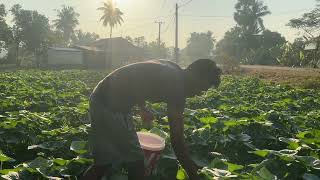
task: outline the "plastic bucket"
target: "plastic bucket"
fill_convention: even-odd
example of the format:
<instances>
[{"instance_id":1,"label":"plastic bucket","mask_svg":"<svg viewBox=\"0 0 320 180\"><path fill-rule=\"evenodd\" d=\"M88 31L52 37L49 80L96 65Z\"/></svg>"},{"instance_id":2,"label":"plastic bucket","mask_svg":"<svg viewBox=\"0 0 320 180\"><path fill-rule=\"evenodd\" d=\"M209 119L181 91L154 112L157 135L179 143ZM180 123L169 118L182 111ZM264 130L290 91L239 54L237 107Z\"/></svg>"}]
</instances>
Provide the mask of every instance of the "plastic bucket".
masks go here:
<instances>
[{"instance_id":1,"label":"plastic bucket","mask_svg":"<svg viewBox=\"0 0 320 180\"><path fill-rule=\"evenodd\" d=\"M157 162L159 161L162 150L165 148L165 139L155 134L150 133L146 132L138 132L137 134L142 150L143 148L145 159L145 175L148 176L149 176L156 166Z\"/></svg>"}]
</instances>

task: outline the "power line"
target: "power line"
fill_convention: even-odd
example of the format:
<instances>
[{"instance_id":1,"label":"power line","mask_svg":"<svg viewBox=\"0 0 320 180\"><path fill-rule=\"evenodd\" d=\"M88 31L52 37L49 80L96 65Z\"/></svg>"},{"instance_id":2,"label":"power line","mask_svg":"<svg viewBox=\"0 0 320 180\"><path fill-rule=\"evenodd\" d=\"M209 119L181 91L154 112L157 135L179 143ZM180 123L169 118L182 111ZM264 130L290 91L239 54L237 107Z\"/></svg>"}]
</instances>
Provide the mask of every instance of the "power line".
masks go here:
<instances>
[{"instance_id":1,"label":"power line","mask_svg":"<svg viewBox=\"0 0 320 180\"><path fill-rule=\"evenodd\" d=\"M224 16L210 15L198 15L184 14L180 14L180 16L195 17L210 18L229 18L234 16Z\"/></svg>"},{"instance_id":2,"label":"power line","mask_svg":"<svg viewBox=\"0 0 320 180\"><path fill-rule=\"evenodd\" d=\"M174 23L174 16L172 16L168 24L165 28L163 32L162 30L162 33L166 33L171 25Z\"/></svg>"},{"instance_id":3,"label":"power line","mask_svg":"<svg viewBox=\"0 0 320 180\"><path fill-rule=\"evenodd\" d=\"M186 6L194 0L190 0L186 2L179 6L179 8Z\"/></svg>"},{"instance_id":4,"label":"power line","mask_svg":"<svg viewBox=\"0 0 320 180\"><path fill-rule=\"evenodd\" d=\"M163 0L161 7L161 12L162 10L165 6L167 2L167 0Z\"/></svg>"}]
</instances>

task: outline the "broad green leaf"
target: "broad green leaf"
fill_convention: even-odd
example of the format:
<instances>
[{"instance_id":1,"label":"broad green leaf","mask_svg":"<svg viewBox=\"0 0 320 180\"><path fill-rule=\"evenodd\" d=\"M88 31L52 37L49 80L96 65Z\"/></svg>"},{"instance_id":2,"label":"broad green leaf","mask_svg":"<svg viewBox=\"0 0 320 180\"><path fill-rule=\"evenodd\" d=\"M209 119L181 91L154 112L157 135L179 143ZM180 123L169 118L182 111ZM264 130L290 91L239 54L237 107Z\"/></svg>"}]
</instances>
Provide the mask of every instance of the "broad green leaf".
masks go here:
<instances>
[{"instance_id":1,"label":"broad green leaf","mask_svg":"<svg viewBox=\"0 0 320 180\"><path fill-rule=\"evenodd\" d=\"M228 167L228 166L225 162L227 161L224 159L215 158L215 159L211 161L210 165L207 167L210 168L222 169L226 170Z\"/></svg>"},{"instance_id":2,"label":"broad green leaf","mask_svg":"<svg viewBox=\"0 0 320 180\"><path fill-rule=\"evenodd\" d=\"M165 131L164 131L158 128L155 127L150 130L148 131L151 133L153 133L165 139L169 138L168 132L167 134Z\"/></svg>"},{"instance_id":3,"label":"broad green leaf","mask_svg":"<svg viewBox=\"0 0 320 180\"><path fill-rule=\"evenodd\" d=\"M63 147L65 145L66 141L54 141L50 142L45 142L41 144L37 145L34 145L28 146L28 150L40 148L40 149L44 149L52 151L58 150L58 149Z\"/></svg>"},{"instance_id":4,"label":"broad green leaf","mask_svg":"<svg viewBox=\"0 0 320 180\"><path fill-rule=\"evenodd\" d=\"M200 118L200 121L205 124L213 124L217 122L219 120L215 117L202 117L204 118Z\"/></svg>"},{"instance_id":5,"label":"broad green leaf","mask_svg":"<svg viewBox=\"0 0 320 180\"><path fill-rule=\"evenodd\" d=\"M77 153L78 154L84 154L88 152L87 147L87 141L74 141L71 143L70 150L71 150Z\"/></svg>"},{"instance_id":6,"label":"broad green leaf","mask_svg":"<svg viewBox=\"0 0 320 180\"><path fill-rule=\"evenodd\" d=\"M231 172L233 172L244 168L244 166L231 163L227 162L224 163L228 165L228 170Z\"/></svg>"},{"instance_id":7,"label":"broad green leaf","mask_svg":"<svg viewBox=\"0 0 320 180\"><path fill-rule=\"evenodd\" d=\"M0 162L3 162L12 161L10 162L15 161L13 158L9 157L6 155L0 150Z\"/></svg>"},{"instance_id":8,"label":"broad green leaf","mask_svg":"<svg viewBox=\"0 0 320 180\"><path fill-rule=\"evenodd\" d=\"M7 180L21 180L19 173L15 172L9 172L8 174L0 176L4 179Z\"/></svg>"},{"instance_id":9,"label":"broad green leaf","mask_svg":"<svg viewBox=\"0 0 320 180\"><path fill-rule=\"evenodd\" d=\"M297 159L302 162L307 166L312 167L312 168L320 170L320 160L314 157L310 156L297 156Z\"/></svg>"},{"instance_id":10,"label":"broad green leaf","mask_svg":"<svg viewBox=\"0 0 320 180\"><path fill-rule=\"evenodd\" d=\"M37 157L37 158L30 162L22 165L24 165L24 167L33 169L34 171L37 168L49 167L52 163L50 160L45 159L41 157Z\"/></svg>"},{"instance_id":11,"label":"broad green leaf","mask_svg":"<svg viewBox=\"0 0 320 180\"><path fill-rule=\"evenodd\" d=\"M320 180L320 178L317 176L313 174L306 173L303 175L303 179L306 180Z\"/></svg>"},{"instance_id":12,"label":"broad green leaf","mask_svg":"<svg viewBox=\"0 0 320 180\"><path fill-rule=\"evenodd\" d=\"M192 154L191 157L194 162L199 166L201 167L205 167L209 165L209 161L205 158L198 156L200 155Z\"/></svg>"},{"instance_id":13,"label":"broad green leaf","mask_svg":"<svg viewBox=\"0 0 320 180\"><path fill-rule=\"evenodd\" d=\"M265 180L277 180L277 177L270 172L267 168L263 167L257 172L260 176L260 177L264 179Z\"/></svg>"},{"instance_id":14,"label":"broad green leaf","mask_svg":"<svg viewBox=\"0 0 320 180\"><path fill-rule=\"evenodd\" d=\"M70 160L66 160L61 158L55 158L57 159L53 159L53 162L61 166L62 166L66 165L69 161Z\"/></svg>"},{"instance_id":15,"label":"broad green leaf","mask_svg":"<svg viewBox=\"0 0 320 180\"><path fill-rule=\"evenodd\" d=\"M176 178L179 180L186 180L188 176L187 175L185 171L182 167L180 167L177 172Z\"/></svg>"},{"instance_id":16,"label":"broad green leaf","mask_svg":"<svg viewBox=\"0 0 320 180\"><path fill-rule=\"evenodd\" d=\"M212 179L221 178L234 178L238 176L236 175L232 175L232 173L226 170L219 169L215 168L206 168L206 167L202 169L201 172L205 174L209 174L212 178Z\"/></svg>"},{"instance_id":17,"label":"broad green leaf","mask_svg":"<svg viewBox=\"0 0 320 180\"><path fill-rule=\"evenodd\" d=\"M21 167L16 167L18 168L10 169L6 169L0 170L0 174L5 174L3 175L8 174L11 172L18 172L23 168Z\"/></svg>"},{"instance_id":18,"label":"broad green leaf","mask_svg":"<svg viewBox=\"0 0 320 180\"><path fill-rule=\"evenodd\" d=\"M235 141L247 142L252 138L248 135L243 133L241 134L235 134L237 135L229 134L228 136L229 138Z\"/></svg>"},{"instance_id":19,"label":"broad green leaf","mask_svg":"<svg viewBox=\"0 0 320 180\"><path fill-rule=\"evenodd\" d=\"M279 141L284 142L288 144L288 148L291 149L295 150L296 149L299 147L299 140L297 139L291 138L287 138L281 137L280 136Z\"/></svg>"},{"instance_id":20,"label":"broad green leaf","mask_svg":"<svg viewBox=\"0 0 320 180\"><path fill-rule=\"evenodd\" d=\"M249 151L252 153L257 155L261 157L265 157L271 153L273 151L269 150L257 150L255 151Z\"/></svg>"}]
</instances>

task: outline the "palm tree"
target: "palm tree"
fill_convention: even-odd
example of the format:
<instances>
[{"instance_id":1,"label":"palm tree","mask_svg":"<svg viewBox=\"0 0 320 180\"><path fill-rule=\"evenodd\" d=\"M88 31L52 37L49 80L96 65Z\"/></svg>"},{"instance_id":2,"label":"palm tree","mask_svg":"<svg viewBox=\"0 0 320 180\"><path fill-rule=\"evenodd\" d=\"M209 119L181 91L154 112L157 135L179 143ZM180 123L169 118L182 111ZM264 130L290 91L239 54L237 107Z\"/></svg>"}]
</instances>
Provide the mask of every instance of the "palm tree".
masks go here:
<instances>
[{"instance_id":1,"label":"palm tree","mask_svg":"<svg viewBox=\"0 0 320 180\"><path fill-rule=\"evenodd\" d=\"M103 22L103 26L108 27L106 26L110 26L110 40L112 37L112 31L114 27L114 26L123 24L122 23L123 21L122 15L124 14L120 11L120 9L115 7L114 2L113 4L112 0L108 0L108 1L103 3L103 6L98 8L98 10L103 11L103 14L100 20L101 21Z\"/></svg>"},{"instance_id":2,"label":"palm tree","mask_svg":"<svg viewBox=\"0 0 320 180\"><path fill-rule=\"evenodd\" d=\"M56 28L58 30L62 32L63 32L63 36L65 41L67 45L69 45L72 35L74 35L75 28L79 25L79 21L78 18L80 15L75 11L73 7L67 6L62 6L62 8L61 10L57 10L57 13L58 19L54 20L54 25Z\"/></svg>"},{"instance_id":3,"label":"palm tree","mask_svg":"<svg viewBox=\"0 0 320 180\"><path fill-rule=\"evenodd\" d=\"M238 2L235 6L236 10L234 17L235 20L242 29L246 35L253 35L258 34L263 31L265 30L265 28L262 17L267 16L265 15L271 14L267 6L264 5L262 1L258 0L238 0Z\"/></svg>"},{"instance_id":4,"label":"palm tree","mask_svg":"<svg viewBox=\"0 0 320 180\"><path fill-rule=\"evenodd\" d=\"M123 20L122 16L123 14L120 10L119 8L116 8L112 0L108 0L108 1L103 3L103 6L97 9L103 12L103 14L100 20L101 21L103 22L103 26L108 27L106 26L110 26L110 32L109 47L110 48L106 49L106 54L109 49L109 62L108 60L108 56L106 55L106 68L112 68L112 45L112 34L114 26L122 24Z\"/></svg>"}]
</instances>

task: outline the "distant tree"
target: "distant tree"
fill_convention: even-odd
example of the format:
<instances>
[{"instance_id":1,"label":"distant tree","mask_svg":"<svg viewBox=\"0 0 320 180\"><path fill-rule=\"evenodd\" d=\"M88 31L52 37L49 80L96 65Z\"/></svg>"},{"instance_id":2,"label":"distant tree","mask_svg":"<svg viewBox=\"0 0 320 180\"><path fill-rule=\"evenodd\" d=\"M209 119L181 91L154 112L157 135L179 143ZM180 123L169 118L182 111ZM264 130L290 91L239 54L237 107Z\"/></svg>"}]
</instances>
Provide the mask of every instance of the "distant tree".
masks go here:
<instances>
[{"instance_id":1,"label":"distant tree","mask_svg":"<svg viewBox=\"0 0 320 180\"><path fill-rule=\"evenodd\" d=\"M121 12L119 8L115 7L115 5L112 0L108 0L108 1L103 3L103 6L97 9L103 12L102 18L101 16L100 22L101 20L103 24L103 26L107 27L108 25L110 28L110 38L112 38L112 33L113 29L116 25L120 25L123 23L123 19L122 17L123 13Z\"/></svg>"},{"instance_id":2,"label":"distant tree","mask_svg":"<svg viewBox=\"0 0 320 180\"><path fill-rule=\"evenodd\" d=\"M136 46L144 49L145 48L148 46L148 42L147 44L146 40L144 36L139 36L141 37L137 37L133 39L133 44Z\"/></svg>"},{"instance_id":3,"label":"distant tree","mask_svg":"<svg viewBox=\"0 0 320 180\"><path fill-rule=\"evenodd\" d=\"M0 21L5 21L5 18L7 14L7 12L4 4L0 4Z\"/></svg>"},{"instance_id":4,"label":"distant tree","mask_svg":"<svg viewBox=\"0 0 320 180\"><path fill-rule=\"evenodd\" d=\"M260 44L259 48L255 49L254 50L254 55L252 60L251 61L252 64L269 65L277 65L278 63L278 59L282 52L281 46L282 47L287 42L285 38L279 33L277 32L273 32L269 30L265 30L260 37Z\"/></svg>"},{"instance_id":5,"label":"distant tree","mask_svg":"<svg viewBox=\"0 0 320 180\"><path fill-rule=\"evenodd\" d=\"M280 46L286 43L286 39L281 34L277 32L273 32L269 30L265 30L262 35L261 38L261 43L262 47L267 48L272 48L278 46Z\"/></svg>"},{"instance_id":6,"label":"distant tree","mask_svg":"<svg viewBox=\"0 0 320 180\"><path fill-rule=\"evenodd\" d=\"M147 54L147 55L149 58L162 59L166 59L168 56L169 48L167 48L165 43L163 42L160 43L160 48L158 43L157 41L153 41L149 43L146 48Z\"/></svg>"},{"instance_id":7,"label":"distant tree","mask_svg":"<svg viewBox=\"0 0 320 180\"><path fill-rule=\"evenodd\" d=\"M319 36L320 20L320 7L318 3L317 7L310 12L303 14L302 17L298 18L291 19L289 23L288 24L290 27L303 30L306 34L306 38L309 39L311 39ZM316 0L319 2L320 2L320 1Z\"/></svg>"},{"instance_id":8,"label":"distant tree","mask_svg":"<svg viewBox=\"0 0 320 180\"><path fill-rule=\"evenodd\" d=\"M4 4L0 4L0 53L4 50L6 49L9 44L9 42L12 38L12 33L10 27L7 25L6 20L7 12Z\"/></svg>"},{"instance_id":9,"label":"distant tree","mask_svg":"<svg viewBox=\"0 0 320 180\"><path fill-rule=\"evenodd\" d=\"M304 44L311 42L315 42L318 44L318 48L320 44L320 30L319 32L320 26L320 1L316 0L318 3L316 7L311 11L302 15L302 17L298 18L291 19L287 26L289 26L296 29L303 30L304 32L304 37L303 35L304 40ZM305 52L304 60L302 64L305 66L308 62L310 66L316 67L320 62L320 60L316 57L319 57L320 53L320 48L319 48L318 49L311 52Z\"/></svg>"},{"instance_id":10,"label":"distant tree","mask_svg":"<svg viewBox=\"0 0 320 180\"><path fill-rule=\"evenodd\" d=\"M193 60L195 60L201 58L208 58L212 57L213 54L214 44L216 40L215 39L213 36L213 32L209 31L205 33L197 33L195 32L190 34L192 35L188 38L186 50L187 55Z\"/></svg>"},{"instance_id":11,"label":"distant tree","mask_svg":"<svg viewBox=\"0 0 320 180\"><path fill-rule=\"evenodd\" d=\"M11 11L14 17L13 20L14 24L13 33L17 40L16 45L18 49L21 43L20 40L22 41L24 45L27 50L33 53L36 59L36 64L39 66L40 61L39 56L41 55L48 45L47 36L50 30L49 22L48 18L40 14L36 11L27 10L21 9L21 5L14 5ZM18 61L17 63L18 67L20 65Z\"/></svg>"},{"instance_id":12,"label":"distant tree","mask_svg":"<svg viewBox=\"0 0 320 180\"><path fill-rule=\"evenodd\" d=\"M83 30L79 30L75 32L75 34L72 38L72 43L78 45L88 45L93 42L97 40L98 38L99 40L99 35L95 33L85 32L81 31Z\"/></svg>"},{"instance_id":13,"label":"distant tree","mask_svg":"<svg viewBox=\"0 0 320 180\"><path fill-rule=\"evenodd\" d=\"M216 47L215 54L227 54L230 56L237 57L239 60L240 62L240 57L242 57L242 54L241 54L244 50L244 49L241 45L242 38L241 34L241 30L239 27L235 27L225 33L224 37L217 43Z\"/></svg>"},{"instance_id":14,"label":"distant tree","mask_svg":"<svg viewBox=\"0 0 320 180\"><path fill-rule=\"evenodd\" d=\"M237 23L241 28L242 29L244 34L247 35L252 35L257 34L265 30L265 28L262 17L272 13L268 10L268 7L263 4L263 1L257 0L238 0L237 4L235 6L236 11L234 14L234 18Z\"/></svg>"},{"instance_id":15,"label":"distant tree","mask_svg":"<svg viewBox=\"0 0 320 180\"><path fill-rule=\"evenodd\" d=\"M73 7L67 6L62 6L62 8L61 10L57 10L57 14L58 18L53 21L55 28L59 31L63 32L63 36L67 46L70 45L71 37L74 35L75 29L79 24L79 20L78 19L80 15L75 11Z\"/></svg>"},{"instance_id":16,"label":"distant tree","mask_svg":"<svg viewBox=\"0 0 320 180\"><path fill-rule=\"evenodd\" d=\"M125 39L129 42L133 44L133 38L129 36L126 36Z\"/></svg>"},{"instance_id":17,"label":"distant tree","mask_svg":"<svg viewBox=\"0 0 320 180\"><path fill-rule=\"evenodd\" d=\"M65 40L62 32L51 29L50 30L47 36L48 44L48 45L58 47L65 46Z\"/></svg>"},{"instance_id":18,"label":"distant tree","mask_svg":"<svg viewBox=\"0 0 320 180\"><path fill-rule=\"evenodd\" d=\"M282 49L281 53L278 59L279 64L286 66L299 67L304 66L307 64L308 64L306 57L306 55L303 49L304 45L304 40L300 38L299 38L295 40L294 43L287 42L286 44L282 45L281 49Z\"/></svg>"},{"instance_id":19,"label":"distant tree","mask_svg":"<svg viewBox=\"0 0 320 180\"><path fill-rule=\"evenodd\" d=\"M234 19L238 25L241 30L241 34L242 38L241 44L245 49L246 52L243 53L248 53L253 50L254 50L259 47L259 38L261 38L257 35L259 34L265 30L265 27L262 18L267 15L271 13L268 9L268 7L263 4L263 1L259 0L238 0L238 1L235 6L236 11L234 14Z\"/></svg>"},{"instance_id":20,"label":"distant tree","mask_svg":"<svg viewBox=\"0 0 320 180\"><path fill-rule=\"evenodd\" d=\"M277 60L281 54L281 50L282 46L286 43L286 39L278 32L273 32L269 30L265 30L261 35L256 37L257 44L255 48L249 48L248 50L246 44L244 43L245 39L242 35L240 27L233 28L225 34L224 38L217 43L217 47L215 53L218 57L228 57L224 59L238 60L238 62L245 64L254 64L273 65L278 64Z\"/></svg>"}]
</instances>

